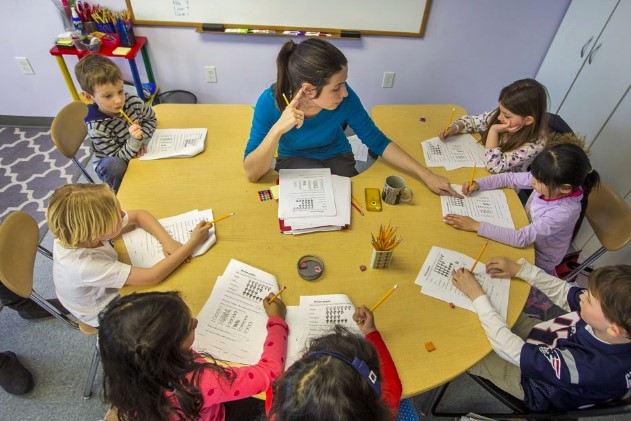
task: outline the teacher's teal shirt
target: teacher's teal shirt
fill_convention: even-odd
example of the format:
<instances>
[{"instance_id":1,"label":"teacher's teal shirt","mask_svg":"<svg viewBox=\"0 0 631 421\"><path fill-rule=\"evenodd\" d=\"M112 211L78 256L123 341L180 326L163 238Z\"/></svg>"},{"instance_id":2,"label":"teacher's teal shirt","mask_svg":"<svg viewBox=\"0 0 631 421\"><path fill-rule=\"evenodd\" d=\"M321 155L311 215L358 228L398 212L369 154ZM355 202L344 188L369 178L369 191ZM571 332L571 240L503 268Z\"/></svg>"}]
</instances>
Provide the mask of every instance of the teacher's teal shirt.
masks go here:
<instances>
[{"instance_id":1,"label":"teacher's teal shirt","mask_svg":"<svg viewBox=\"0 0 631 421\"><path fill-rule=\"evenodd\" d=\"M279 142L278 153L280 157L300 156L320 160L325 160L341 154L351 152L351 147L342 128L342 123L347 122L359 138L374 152L381 156L387 145L391 142L376 126L364 108L355 92L346 84L348 95L338 106L335 110L322 110L312 118L305 119L303 126L299 129L294 128L282 135ZM262 93L257 102L255 110L249 139L245 149L244 158L259 146L273 125L277 122L281 114L274 101L273 85Z\"/></svg>"}]
</instances>

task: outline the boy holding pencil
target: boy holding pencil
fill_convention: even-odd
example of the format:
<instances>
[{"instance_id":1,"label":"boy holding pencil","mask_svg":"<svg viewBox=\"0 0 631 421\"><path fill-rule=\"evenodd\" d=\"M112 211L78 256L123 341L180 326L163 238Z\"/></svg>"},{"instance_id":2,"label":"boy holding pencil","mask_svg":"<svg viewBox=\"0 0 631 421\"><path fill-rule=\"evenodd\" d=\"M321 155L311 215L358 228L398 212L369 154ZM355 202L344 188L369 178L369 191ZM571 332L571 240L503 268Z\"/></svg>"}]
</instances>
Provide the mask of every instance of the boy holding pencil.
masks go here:
<instances>
[{"instance_id":1,"label":"boy holding pencil","mask_svg":"<svg viewBox=\"0 0 631 421\"><path fill-rule=\"evenodd\" d=\"M81 95L94 103L88 105L88 113L85 120L94 156L93 163L97 174L101 180L109 184L116 193L118 189L130 159L144 154L146 148L142 141L151 137L156 127L156 118L152 108L137 96L124 92L122 73L116 64L106 57L96 54L90 54L82 58L75 67L75 73L82 90Z\"/></svg>"}]
</instances>

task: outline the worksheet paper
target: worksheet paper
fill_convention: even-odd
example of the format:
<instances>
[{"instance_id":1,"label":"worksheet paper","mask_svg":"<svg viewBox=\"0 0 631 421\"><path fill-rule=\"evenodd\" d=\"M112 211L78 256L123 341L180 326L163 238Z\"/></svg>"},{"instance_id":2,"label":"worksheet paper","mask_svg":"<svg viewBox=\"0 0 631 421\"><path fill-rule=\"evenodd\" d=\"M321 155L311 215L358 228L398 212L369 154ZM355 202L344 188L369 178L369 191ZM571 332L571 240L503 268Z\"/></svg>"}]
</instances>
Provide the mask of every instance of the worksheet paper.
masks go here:
<instances>
[{"instance_id":1,"label":"worksheet paper","mask_svg":"<svg viewBox=\"0 0 631 421\"><path fill-rule=\"evenodd\" d=\"M494 225L513 229L515 228L505 194L502 190L489 190L487 191L476 191L471 196L460 198L449 196L441 196L442 212L443 217L448 214L454 214L468 216L478 221L486 222ZM453 189L462 194L462 185L451 184Z\"/></svg>"},{"instance_id":2,"label":"worksheet paper","mask_svg":"<svg viewBox=\"0 0 631 421\"><path fill-rule=\"evenodd\" d=\"M354 157L356 161L361 161L366 162L368 158L368 147L361 141L357 135L354 135L347 138L351 146Z\"/></svg>"},{"instance_id":3,"label":"worksheet paper","mask_svg":"<svg viewBox=\"0 0 631 421\"><path fill-rule=\"evenodd\" d=\"M322 216L289 218L284 218L283 222L286 227L291 227L291 230L282 231L285 234L291 234L296 235L314 232L339 230L350 225L351 221L351 179L347 177L332 175L331 177L333 186L335 206L337 210L337 214L333 216Z\"/></svg>"},{"instance_id":4,"label":"worksheet paper","mask_svg":"<svg viewBox=\"0 0 631 421\"><path fill-rule=\"evenodd\" d=\"M195 340L193 348L199 352L206 352L218 359L228 361L251 365L257 363L261 356L265 339L267 335L266 325L268 320L262 301L271 293L278 293L278 284L274 276L259 269L236 260L232 259L222 276L218 277L210 296L197 317L198 321Z\"/></svg>"},{"instance_id":5,"label":"worksheet paper","mask_svg":"<svg viewBox=\"0 0 631 421\"><path fill-rule=\"evenodd\" d=\"M278 217L282 219L286 218L295 217L335 216L337 213L334 197L331 173L329 168L319 168L317 169L281 169L279 173L279 202Z\"/></svg>"},{"instance_id":6,"label":"worksheet paper","mask_svg":"<svg viewBox=\"0 0 631 421\"><path fill-rule=\"evenodd\" d=\"M192 157L204 151L207 132L207 128L187 128L185 129L156 129L152 137L147 145L147 150L145 154L138 159L142 160L152 160L164 158Z\"/></svg>"},{"instance_id":7,"label":"worksheet paper","mask_svg":"<svg viewBox=\"0 0 631 421\"><path fill-rule=\"evenodd\" d=\"M161 244L155 237L145 230L137 226L133 231L123 234L122 237L130 259L132 266L146 268L150 268L165 257ZM161 219L157 221L162 225L172 238L183 244L187 242L190 238L192 229L202 220L209 221L213 221L213 213L211 208L203 211L194 210L178 215ZM194 257L205 253L216 241L216 228L214 224L209 231L209 235L206 241L194 249L192 256Z\"/></svg>"},{"instance_id":8,"label":"worksheet paper","mask_svg":"<svg viewBox=\"0 0 631 421\"><path fill-rule=\"evenodd\" d=\"M436 137L421 142L425 161L427 167L432 167L443 166L447 170L451 170L463 167L473 167L475 164L479 167L485 167L485 148L479 143L469 134L459 134L461 135L452 136L443 141Z\"/></svg>"},{"instance_id":9,"label":"worksheet paper","mask_svg":"<svg viewBox=\"0 0 631 421\"><path fill-rule=\"evenodd\" d=\"M285 319L290 327L285 368L287 368L302 356L311 339L331 333L336 325L344 326L352 332L362 334L352 317L355 311L355 307L349 298L343 294L332 294L329 295L301 296L299 306L289 308Z\"/></svg>"},{"instance_id":10,"label":"worksheet paper","mask_svg":"<svg viewBox=\"0 0 631 421\"><path fill-rule=\"evenodd\" d=\"M422 293L471 311L475 311L470 299L452 284L452 271L463 267L469 269L473 266L475 259L458 252L443 248L433 246L428 255L414 283L421 286ZM489 298L491 303L501 316L506 320L510 287L510 278L492 278L486 274L486 265L479 261L474 271L474 275Z\"/></svg>"}]
</instances>

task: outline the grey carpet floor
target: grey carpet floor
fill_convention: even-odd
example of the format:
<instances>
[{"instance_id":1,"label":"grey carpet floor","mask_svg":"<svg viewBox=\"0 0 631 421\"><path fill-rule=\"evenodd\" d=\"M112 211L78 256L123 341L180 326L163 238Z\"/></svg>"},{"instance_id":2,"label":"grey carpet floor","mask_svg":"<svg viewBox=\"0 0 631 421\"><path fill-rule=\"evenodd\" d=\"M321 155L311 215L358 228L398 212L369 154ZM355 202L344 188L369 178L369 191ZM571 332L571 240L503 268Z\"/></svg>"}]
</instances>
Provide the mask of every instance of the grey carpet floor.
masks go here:
<instances>
[{"instance_id":1,"label":"grey carpet floor","mask_svg":"<svg viewBox=\"0 0 631 421\"><path fill-rule=\"evenodd\" d=\"M29 420L97 421L103 418L109 407L102 401L102 375L100 367L93 388L94 393L91 399L83 400L83 392L96 338L72 329L56 319L37 321L22 320L13 310L0 308L0 352L9 350L15 352L23 363L34 374L35 386L33 391L23 396L10 395L0 388L0 421ZM507 412L505 408L465 375L454 379L439 408L445 411L478 411ZM35 264L34 289L48 299L55 296L52 279L52 262L38 253ZM421 419L442 421L447 419L428 415L433 393L429 392L413 397L413 403ZM628 415L590 418L595 421L627 421ZM52 237L49 233L44 236L42 246L52 250ZM361 172L371 165L370 161L357 166ZM94 173L89 164L89 172Z\"/></svg>"}]
</instances>

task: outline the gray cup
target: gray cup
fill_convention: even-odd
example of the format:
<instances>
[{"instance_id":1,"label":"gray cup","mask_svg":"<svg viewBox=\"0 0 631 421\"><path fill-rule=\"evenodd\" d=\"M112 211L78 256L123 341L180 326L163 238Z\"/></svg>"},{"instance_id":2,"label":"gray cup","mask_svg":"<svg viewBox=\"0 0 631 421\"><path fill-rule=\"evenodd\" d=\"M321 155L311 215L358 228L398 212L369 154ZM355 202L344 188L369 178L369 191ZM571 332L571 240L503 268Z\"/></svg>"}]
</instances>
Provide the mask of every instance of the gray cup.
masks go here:
<instances>
[{"instance_id":1,"label":"gray cup","mask_svg":"<svg viewBox=\"0 0 631 421\"><path fill-rule=\"evenodd\" d=\"M386 178L382 194L382 200L391 206L400 203L408 202L412 200L413 195L413 191L406 187L404 179L399 176L393 175Z\"/></svg>"}]
</instances>

